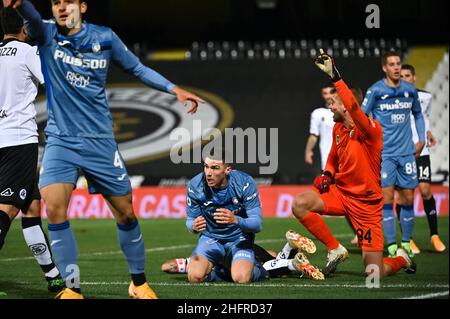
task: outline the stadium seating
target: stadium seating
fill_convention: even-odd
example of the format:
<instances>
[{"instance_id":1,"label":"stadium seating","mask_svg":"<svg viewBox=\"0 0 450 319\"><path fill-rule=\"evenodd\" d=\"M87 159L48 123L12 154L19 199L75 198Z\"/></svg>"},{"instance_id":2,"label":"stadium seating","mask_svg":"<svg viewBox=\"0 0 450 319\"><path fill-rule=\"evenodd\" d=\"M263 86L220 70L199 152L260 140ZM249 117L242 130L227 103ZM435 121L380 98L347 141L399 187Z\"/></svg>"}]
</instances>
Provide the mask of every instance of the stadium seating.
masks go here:
<instances>
[{"instance_id":1,"label":"stadium seating","mask_svg":"<svg viewBox=\"0 0 450 319\"><path fill-rule=\"evenodd\" d=\"M449 164L449 129L448 125L449 121L449 55L446 53L434 73L431 79L426 85L425 89L433 94L432 115L431 113L430 123L431 129L438 141L438 145L431 149L432 170L436 180L442 180L444 178L448 184Z\"/></svg>"},{"instance_id":2,"label":"stadium seating","mask_svg":"<svg viewBox=\"0 0 450 319\"><path fill-rule=\"evenodd\" d=\"M334 39L329 40L325 39L309 40L304 39L298 40L289 39L282 41L273 40L250 42L241 40L232 42L229 41L217 42L210 41L206 42L194 42L185 56L187 60L218 60L229 59L233 60L242 59L267 59L310 58L316 56L316 50L321 47L328 48L327 51L335 57L358 57L362 58L369 57L378 57L391 49L403 54L407 51L407 41L398 38L393 40L383 38L376 40L366 38L364 39L346 39L348 40Z\"/></svg>"}]
</instances>

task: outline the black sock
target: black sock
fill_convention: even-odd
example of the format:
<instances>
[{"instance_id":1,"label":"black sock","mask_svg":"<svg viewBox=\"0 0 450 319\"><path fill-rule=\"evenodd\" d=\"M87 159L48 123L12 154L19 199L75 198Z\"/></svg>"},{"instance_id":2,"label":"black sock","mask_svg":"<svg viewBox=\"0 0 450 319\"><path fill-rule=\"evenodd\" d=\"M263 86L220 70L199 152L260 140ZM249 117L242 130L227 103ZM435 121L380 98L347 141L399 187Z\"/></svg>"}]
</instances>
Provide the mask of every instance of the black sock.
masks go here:
<instances>
[{"instance_id":1,"label":"black sock","mask_svg":"<svg viewBox=\"0 0 450 319\"><path fill-rule=\"evenodd\" d=\"M146 283L146 277L144 273L140 273L142 274L131 274L132 280L134 285L136 286L140 286Z\"/></svg>"},{"instance_id":2,"label":"black sock","mask_svg":"<svg viewBox=\"0 0 450 319\"><path fill-rule=\"evenodd\" d=\"M256 244L253 244L253 249L255 253L255 256L258 261L262 263L264 263L270 260L273 260L274 258L273 256L268 253L265 249L260 246Z\"/></svg>"},{"instance_id":3,"label":"black sock","mask_svg":"<svg viewBox=\"0 0 450 319\"><path fill-rule=\"evenodd\" d=\"M430 232L430 236L437 235L438 235L437 217L437 213L435 201L434 196L433 196L428 200L423 200L423 204L424 208L427 218L429 226Z\"/></svg>"},{"instance_id":4,"label":"black sock","mask_svg":"<svg viewBox=\"0 0 450 319\"><path fill-rule=\"evenodd\" d=\"M11 224L11 220L9 216L6 212L2 211L0 211L0 250L1 250L4 244L5 239L8 232Z\"/></svg>"}]
</instances>

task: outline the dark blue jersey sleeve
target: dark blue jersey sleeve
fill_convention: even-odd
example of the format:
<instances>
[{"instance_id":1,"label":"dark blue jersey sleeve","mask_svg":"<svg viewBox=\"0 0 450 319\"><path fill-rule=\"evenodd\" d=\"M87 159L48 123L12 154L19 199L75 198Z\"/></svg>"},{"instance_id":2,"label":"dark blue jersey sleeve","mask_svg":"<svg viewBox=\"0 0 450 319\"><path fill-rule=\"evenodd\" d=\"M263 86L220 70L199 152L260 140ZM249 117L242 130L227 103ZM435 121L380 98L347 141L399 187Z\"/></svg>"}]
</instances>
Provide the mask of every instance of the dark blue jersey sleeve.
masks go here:
<instances>
[{"instance_id":1,"label":"dark blue jersey sleeve","mask_svg":"<svg viewBox=\"0 0 450 319\"><path fill-rule=\"evenodd\" d=\"M43 22L40 14L35 8L31 2L25 0L22 4L17 10L19 14L24 20L25 27L31 39L37 42L38 45L44 45L51 41L52 35L46 27L44 22Z\"/></svg>"},{"instance_id":2,"label":"dark blue jersey sleeve","mask_svg":"<svg viewBox=\"0 0 450 319\"><path fill-rule=\"evenodd\" d=\"M119 66L126 72L132 74L141 80L145 84L149 86L166 92L171 93L175 85L158 73L150 68L144 66L134 54L128 50L128 49L118 36L112 31L112 50L113 52L112 57L114 62Z\"/></svg>"},{"instance_id":3,"label":"dark blue jersey sleeve","mask_svg":"<svg viewBox=\"0 0 450 319\"><path fill-rule=\"evenodd\" d=\"M247 215L247 218L245 218L238 216L238 224L241 229L245 232L249 232L256 233L262 231L262 212L261 205L259 197L259 193L255 182L250 176L243 190L243 200Z\"/></svg>"},{"instance_id":4,"label":"dark blue jersey sleeve","mask_svg":"<svg viewBox=\"0 0 450 319\"><path fill-rule=\"evenodd\" d=\"M195 193L188 184L186 201L187 207L187 215L186 226L191 233L196 233L193 229L193 225L194 221L197 217L201 215L201 208L195 195Z\"/></svg>"}]
</instances>

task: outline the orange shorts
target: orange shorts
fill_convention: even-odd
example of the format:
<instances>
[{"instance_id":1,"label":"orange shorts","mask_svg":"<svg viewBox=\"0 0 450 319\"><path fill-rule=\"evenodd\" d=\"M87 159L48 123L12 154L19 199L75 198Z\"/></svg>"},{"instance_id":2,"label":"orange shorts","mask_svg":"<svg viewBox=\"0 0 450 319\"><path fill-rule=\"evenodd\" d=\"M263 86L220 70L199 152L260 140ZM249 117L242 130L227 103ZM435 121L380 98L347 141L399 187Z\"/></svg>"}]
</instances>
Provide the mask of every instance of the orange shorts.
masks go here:
<instances>
[{"instance_id":1,"label":"orange shorts","mask_svg":"<svg viewBox=\"0 0 450 319\"><path fill-rule=\"evenodd\" d=\"M358 245L365 251L383 251L383 247L384 243L382 225L382 215L383 201L382 199L373 201L362 201L345 195L335 185L331 185L329 191L329 192L321 194L317 189L313 188L319 195L325 203L325 212L317 212L322 215L339 216L345 216L349 219L355 230L358 237Z\"/></svg>"}]
</instances>

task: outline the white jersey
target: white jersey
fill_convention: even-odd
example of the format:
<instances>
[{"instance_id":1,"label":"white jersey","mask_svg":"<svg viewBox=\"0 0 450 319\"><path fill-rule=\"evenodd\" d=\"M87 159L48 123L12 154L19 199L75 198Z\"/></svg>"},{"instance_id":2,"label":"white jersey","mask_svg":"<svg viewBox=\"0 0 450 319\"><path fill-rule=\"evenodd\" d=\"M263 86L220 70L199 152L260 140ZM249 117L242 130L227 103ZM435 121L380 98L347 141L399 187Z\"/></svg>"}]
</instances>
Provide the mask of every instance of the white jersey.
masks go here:
<instances>
[{"instance_id":1,"label":"white jersey","mask_svg":"<svg viewBox=\"0 0 450 319\"><path fill-rule=\"evenodd\" d=\"M432 94L426 91L418 90L418 94L421 107L422 113L424 117L425 127L425 132L430 131L430 120L431 110ZM414 118L411 114L411 126L413 137L413 141L415 145L419 140L415 124ZM429 147L427 142L420 156L425 156L430 155Z\"/></svg>"},{"instance_id":2,"label":"white jersey","mask_svg":"<svg viewBox=\"0 0 450 319\"><path fill-rule=\"evenodd\" d=\"M37 48L13 38L0 42L0 148L8 147L27 144L38 143L37 123L35 119L36 113L34 102L38 92L38 85L44 83L44 78L41 71L41 67L39 55Z\"/></svg>"},{"instance_id":3,"label":"white jersey","mask_svg":"<svg viewBox=\"0 0 450 319\"><path fill-rule=\"evenodd\" d=\"M332 111L328 108L322 107L314 110L311 115L310 130L310 134L317 136L320 138L319 146L321 155L321 159L322 169L324 169L326 165L327 160L332 144L332 136L333 128L335 123L333 119L333 115Z\"/></svg>"}]
</instances>

